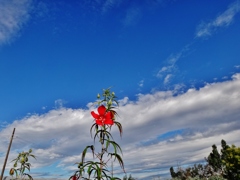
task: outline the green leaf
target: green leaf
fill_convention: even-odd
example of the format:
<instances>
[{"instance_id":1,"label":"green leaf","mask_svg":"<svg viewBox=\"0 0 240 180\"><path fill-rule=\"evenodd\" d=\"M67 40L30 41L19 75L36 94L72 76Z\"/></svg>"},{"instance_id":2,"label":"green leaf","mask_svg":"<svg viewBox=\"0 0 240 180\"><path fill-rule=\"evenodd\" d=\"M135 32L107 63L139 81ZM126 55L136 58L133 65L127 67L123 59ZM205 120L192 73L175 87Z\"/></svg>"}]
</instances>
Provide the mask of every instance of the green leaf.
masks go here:
<instances>
[{"instance_id":1,"label":"green leaf","mask_svg":"<svg viewBox=\"0 0 240 180\"><path fill-rule=\"evenodd\" d=\"M14 171L16 175L16 178L18 176L18 172L17 169L14 169Z\"/></svg>"},{"instance_id":2,"label":"green leaf","mask_svg":"<svg viewBox=\"0 0 240 180\"><path fill-rule=\"evenodd\" d=\"M30 172L30 168L31 164L29 163L25 163L24 165Z\"/></svg>"},{"instance_id":3,"label":"green leaf","mask_svg":"<svg viewBox=\"0 0 240 180\"><path fill-rule=\"evenodd\" d=\"M121 123L120 123L116 121L114 122L117 126L119 130L121 138L122 136L123 131L122 127Z\"/></svg>"},{"instance_id":4,"label":"green leaf","mask_svg":"<svg viewBox=\"0 0 240 180\"><path fill-rule=\"evenodd\" d=\"M83 164L85 157L86 153L89 147L92 151L92 152L94 156L94 149L93 145L89 146L86 146L86 147L82 153L82 161L81 161Z\"/></svg>"},{"instance_id":5,"label":"green leaf","mask_svg":"<svg viewBox=\"0 0 240 180\"><path fill-rule=\"evenodd\" d=\"M22 174L25 170L25 167L23 167L21 171Z\"/></svg>"},{"instance_id":6,"label":"green leaf","mask_svg":"<svg viewBox=\"0 0 240 180\"><path fill-rule=\"evenodd\" d=\"M110 142L109 144L109 140L107 140L106 145L106 149L108 149Z\"/></svg>"},{"instance_id":7,"label":"green leaf","mask_svg":"<svg viewBox=\"0 0 240 180\"><path fill-rule=\"evenodd\" d=\"M122 155L122 151L120 146L114 141L110 141L108 140L111 145L112 143L113 148L114 146L114 152L117 153L118 149L121 153Z\"/></svg>"},{"instance_id":8,"label":"green leaf","mask_svg":"<svg viewBox=\"0 0 240 180\"><path fill-rule=\"evenodd\" d=\"M125 173L124 167L124 163L120 155L116 153L108 153L108 155L112 156L110 157L115 156L114 161L117 159L121 168L122 168Z\"/></svg>"},{"instance_id":9,"label":"green leaf","mask_svg":"<svg viewBox=\"0 0 240 180\"><path fill-rule=\"evenodd\" d=\"M111 178L111 177L107 175L105 171L110 172L106 169L103 169L102 174L103 172L104 177L108 178L106 179L110 178Z\"/></svg>"},{"instance_id":10,"label":"green leaf","mask_svg":"<svg viewBox=\"0 0 240 180\"><path fill-rule=\"evenodd\" d=\"M88 171L89 177L91 173L90 173L92 170L92 163L88 168L87 173Z\"/></svg>"},{"instance_id":11,"label":"green leaf","mask_svg":"<svg viewBox=\"0 0 240 180\"><path fill-rule=\"evenodd\" d=\"M104 136L107 136L108 141L110 138L113 139L113 137L110 132L109 133L106 129L104 132ZM110 125L110 127L111 127L111 126Z\"/></svg>"},{"instance_id":12,"label":"green leaf","mask_svg":"<svg viewBox=\"0 0 240 180\"><path fill-rule=\"evenodd\" d=\"M24 173L23 175L27 175L30 180L33 180L32 176L28 174Z\"/></svg>"},{"instance_id":13,"label":"green leaf","mask_svg":"<svg viewBox=\"0 0 240 180\"><path fill-rule=\"evenodd\" d=\"M96 133L98 130L98 126L95 122L91 127L90 130L91 138L92 136L92 130L94 126L95 128Z\"/></svg>"},{"instance_id":14,"label":"green leaf","mask_svg":"<svg viewBox=\"0 0 240 180\"><path fill-rule=\"evenodd\" d=\"M122 180L120 178L116 177L111 177L111 179L109 180Z\"/></svg>"},{"instance_id":15,"label":"green leaf","mask_svg":"<svg viewBox=\"0 0 240 180\"><path fill-rule=\"evenodd\" d=\"M35 159L37 158L33 155L31 153L29 156L33 157Z\"/></svg>"}]
</instances>

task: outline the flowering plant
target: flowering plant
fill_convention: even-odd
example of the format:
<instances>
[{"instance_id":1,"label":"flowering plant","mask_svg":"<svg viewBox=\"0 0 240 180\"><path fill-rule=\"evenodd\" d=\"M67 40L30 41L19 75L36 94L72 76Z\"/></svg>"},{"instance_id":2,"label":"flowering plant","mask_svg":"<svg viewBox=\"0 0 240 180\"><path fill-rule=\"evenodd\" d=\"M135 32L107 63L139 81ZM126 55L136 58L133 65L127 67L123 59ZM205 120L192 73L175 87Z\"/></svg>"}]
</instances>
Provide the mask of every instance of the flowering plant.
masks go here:
<instances>
[{"instance_id":1,"label":"flowering plant","mask_svg":"<svg viewBox=\"0 0 240 180\"><path fill-rule=\"evenodd\" d=\"M94 123L90 129L91 136L94 137L94 143L97 137L100 143L101 149L100 153L96 153L94 145L86 146L82 153L81 161L78 163L78 169L72 177L71 175L72 180L82 179L89 180L92 178L98 180L106 179L109 180L116 180L121 178L114 177L113 173L110 174L107 164L111 159L117 160L120 166L124 170L124 164L119 152L122 154L121 147L114 141L112 136L110 132L113 125L117 126L121 137L122 135L122 127L121 123L117 122L116 119L117 114L115 109L118 105L116 98L115 93L110 91L109 87L108 89L104 90L103 89L102 100L100 94L97 95L98 100L96 103L98 107L97 110L98 114L93 111L92 110L91 114L94 119ZM97 161L85 161L85 157L88 150L91 150L93 157ZM109 147L112 147L113 152L109 152ZM94 136L91 135L95 132Z\"/></svg>"},{"instance_id":2,"label":"flowering plant","mask_svg":"<svg viewBox=\"0 0 240 180\"><path fill-rule=\"evenodd\" d=\"M25 179L25 175L26 176L31 180L33 180L32 176L30 174L26 173L25 172L26 168L29 172L30 170L31 163L29 163L29 157L33 157L35 160L36 158L32 153L32 149L28 149L30 150L27 152L23 152L19 153L18 157L12 161L15 161L14 166L13 164L14 167L10 169L9 173L12 177L15 173L16 177L16 179ZM18 168L17 169L18 163L20 163L20 167Z\"/></svg>"}]
</instances>

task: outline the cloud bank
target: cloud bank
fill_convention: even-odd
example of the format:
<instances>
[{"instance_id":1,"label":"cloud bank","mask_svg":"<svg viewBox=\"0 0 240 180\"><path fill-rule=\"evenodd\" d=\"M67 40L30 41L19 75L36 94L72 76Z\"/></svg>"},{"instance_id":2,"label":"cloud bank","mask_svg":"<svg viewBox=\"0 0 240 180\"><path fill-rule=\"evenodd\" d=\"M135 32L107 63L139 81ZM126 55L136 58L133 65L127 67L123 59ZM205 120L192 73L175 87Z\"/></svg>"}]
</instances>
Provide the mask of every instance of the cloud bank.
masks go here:
<instances>
[{"instance_id":1,"label":"cloud bank","mask_svg":"<svg viewBox=\"0 0 240 180\"><path fill-rule=\"evenodd\" d=\"M123 99L119 100L120 104L118 111L120 118L118 119L122 124L124 130L122 140L120 137L115 126L112 130L114 138L121 146L123 150L123 156L126 172L140 178L160 174L167 174L169 177L169 169L171 166L184 165L200 162L204 162L204 158L210 153L212 144L220 145L221 139L225 139L228 144L240 145L239 135L240 133L240 91L240 74L234 74L231 80L217 83L207 84L203 87L199 89L188 89L188 91L182 94L176 94L171 91L160 91L150 94L138 94L138 99L132 102L127 96ZM0 159L3 163L12 129L15 127L16 131L9 159L10 160L14 159L19 152L28 150L28 148L32 148L34 153L37 157L37 161L32 162L34 172L38 178L49 172L38 172L38 169L55 164L57 169L61 170L63 176L69 177L76 169L74 163L79 162L82 150L88 145L93 144L89 131L93 121L89 111L95 110L90 106L86 109L72 109L61 106L57 109L52 110L44 114L34 114L13 122L13 123L3 127L0 132ZM121 169L114 163L115 173L121 173ZM6 173L12 165L9 160L7 167Z\"/></svg>"}]
</instances>

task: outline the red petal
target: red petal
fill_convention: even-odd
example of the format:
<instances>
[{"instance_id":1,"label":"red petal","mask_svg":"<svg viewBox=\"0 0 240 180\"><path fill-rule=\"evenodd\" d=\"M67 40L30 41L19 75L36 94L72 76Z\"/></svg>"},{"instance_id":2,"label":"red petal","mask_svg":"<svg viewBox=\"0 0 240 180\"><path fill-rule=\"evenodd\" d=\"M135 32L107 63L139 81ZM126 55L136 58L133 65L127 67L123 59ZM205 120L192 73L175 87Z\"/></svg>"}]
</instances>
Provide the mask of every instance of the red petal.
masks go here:
<instances>
[{"instance_id":1,"label":"red petal","mask_svg":"<svg viewBox=\"0 0 240 180\"><path fill-rule=\"evenodd\" d=\"M106 119L112 119L112 117L113 117L111 112L107 112L105 116Z\"/></svg>"},{"instance_id":2,"label":"red petal","mask_svg":"<svg viewBox=\"0 0 240 180\"><path fill-rule=\"evenodd\" d=\"M112 119L113 115L112 112L107 112L105 116L105 119L104 124L108 124L113 125L113 120Z\"/></svg>"},{"instance_id":3,"label":"red petal","mask_svg":"<svg viewBox=\"0 0 240 180\"><path fill-rule=\"evenodd\" d=\"M97 115L93 110L91 113L91 115L96 119L100 118L99 117L98 113Z\"/></svg>"},{"instance_id":4,"label":"red petal","mask_svg":"<svg viewBox=\"0 0 240 180\"><path fill-rule=\"evenodd\" d=\"M114 123L112 119L106 119L104 123L105 124L113 125L113 123Z\"/></svg>"},{"instance_id":5,"label":"red petal","mask_svg":"<svg viewBox=\"0 0 240 180\"><path fill-rule=\"evenodd\" d=\"M96 122L97 125L101 125L102 126L103 125L102 121L101 121L97 119Z\"/></svg>"},{"instance_id":6,"label":"red petal","mask_svg":"<svg viewBox=\"0 0 240 180\"><path fill-rule=\"evenodd\" d=\"M100 105L102 106L98 107L98 111L99 115L104 115L106 111L106 109L104 105Z\"/></svg>"}]
</instances>

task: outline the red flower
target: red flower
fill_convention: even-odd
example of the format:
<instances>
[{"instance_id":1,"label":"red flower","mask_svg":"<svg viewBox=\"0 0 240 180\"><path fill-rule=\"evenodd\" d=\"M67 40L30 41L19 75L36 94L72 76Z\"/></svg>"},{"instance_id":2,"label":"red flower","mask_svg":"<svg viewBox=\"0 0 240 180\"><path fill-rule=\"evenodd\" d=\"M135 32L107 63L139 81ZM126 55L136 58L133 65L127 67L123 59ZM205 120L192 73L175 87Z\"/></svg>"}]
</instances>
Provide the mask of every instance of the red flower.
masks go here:
<instances>
[{"instance_id":1,"label":"red flower","mask_svg":"<svg viewBox=\"0 0 240 180\"><path fill-rule=\"evenodd\" d=\"M72 180L77 180L77 176L75 174L73 177L72 175Z\"/></svg>"},{"instance_id":2,"label":"red flower","mask_svg":"<svg viewBox=\"0 0 240 180\"><path fill-rule=\"evenodd\" d=\"M96 114L93 110L91 113L91 114L96 121L96 124L101 125L113 125L113 123L114 123L112 119L113 117L113 116L112 112L106 112L106 109L104 105L102 105L98 107L98 113L100 114Z\"/></svg>"}]
</instances>

